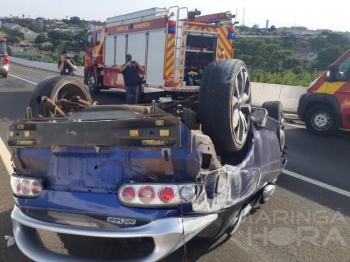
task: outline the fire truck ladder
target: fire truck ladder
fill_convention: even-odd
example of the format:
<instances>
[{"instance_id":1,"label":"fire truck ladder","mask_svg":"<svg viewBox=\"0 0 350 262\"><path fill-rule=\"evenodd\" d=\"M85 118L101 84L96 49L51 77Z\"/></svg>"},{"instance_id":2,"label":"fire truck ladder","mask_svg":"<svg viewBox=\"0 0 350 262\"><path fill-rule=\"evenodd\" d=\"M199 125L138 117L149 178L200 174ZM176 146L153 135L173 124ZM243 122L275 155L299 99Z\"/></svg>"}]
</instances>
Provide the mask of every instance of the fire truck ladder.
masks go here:
<instances>
[{"instance_id":1,"label":"fire truck ladder","mask_svg":"<svg viewBox=\"0 0 350 262\"><path fill-rule=\"evenodd\" d=\"M229 11L226 12L216 13L207 15L199 16L195 17L193 20L194 22L211 24L213 23L218 24L224 22L222 21L227 21L231 22L234 17L236 16Z\"/></svg>"},{"instance_id":2,"label":"fire truck ladder","mask_svg":"<svg viewBox=\"0 0 350 262\"><path fill-rule=\"evenodd\" d=\"M188 8L186 7L177 7L176 22L175 44L175 49L174 70L174 82L177 83L180 81L183 81L186 55L187 36L188 24ZM183 9L187 10L186 11L186 18L181 21L180 20L180 11Z\"/></svg>"}]
</instances>

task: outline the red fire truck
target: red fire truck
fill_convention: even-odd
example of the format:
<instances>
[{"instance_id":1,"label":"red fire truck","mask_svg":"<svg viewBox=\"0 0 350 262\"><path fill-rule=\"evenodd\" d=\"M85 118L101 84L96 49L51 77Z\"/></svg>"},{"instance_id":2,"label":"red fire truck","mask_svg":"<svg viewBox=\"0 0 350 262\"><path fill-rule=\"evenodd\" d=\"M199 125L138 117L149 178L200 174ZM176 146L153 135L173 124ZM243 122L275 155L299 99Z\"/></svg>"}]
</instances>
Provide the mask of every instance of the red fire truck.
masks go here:
<instances>
[{"instance_id":1,"label":"red fire truck","mask_svg":"<svg viewBox=\"0 0 350 262\"><path fill-rule=\"evenodd\" d=\"M6 45L7 39L3 38L0 37L0 75L5 78L7 77L9 69L9 57L6 49Z\"/></svg>"},{"instance_id":2,"label":"red fire truck","mask_svg":"<svg viewBox=\"0 0 350 262\"><path fill-rule=\"evenodd\" d=\"M120 68L125 62L125 55L129 53L145 69L140 74L143 79L142 94L153 97L158 97L168 94L192 94L199 91L201 75L208 64L215 60L233 58L234 25L238 22L231 21L235 16L230 11L226 12L200 16L200 10L190 11L185 7L172 7L170 8L154 8L114 17L108 18L104 27L91 30L87 33L84 77L84 81L88 86L91 93L99 93L101 89L114 88L124 90L124 83Z\"/></svg>"}]
</instances>

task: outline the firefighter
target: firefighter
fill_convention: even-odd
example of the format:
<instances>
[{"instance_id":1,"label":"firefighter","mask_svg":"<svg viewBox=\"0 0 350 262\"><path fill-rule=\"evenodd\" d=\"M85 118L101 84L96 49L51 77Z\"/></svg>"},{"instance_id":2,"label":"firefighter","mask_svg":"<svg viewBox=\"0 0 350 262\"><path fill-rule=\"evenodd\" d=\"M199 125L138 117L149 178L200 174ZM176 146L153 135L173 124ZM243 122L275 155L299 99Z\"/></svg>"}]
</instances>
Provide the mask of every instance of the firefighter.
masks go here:
<instances>
[{"instance_id":1,"label":"firefighter","mask_svg":"<svg viewBox=\"0 0 350 262\"><path fill-rule=\"evenodd\" d=\"M141 91L142 80L139 74L139 71L143 71L143 69L140 64L136 61L132 61L132 57L129 53L126 56L126 63L122 66L120 70L123 75L126 94L126 103L129 104L138 104L140 99Z\"/></svg>"},{"instance_id":2,"label":"firefighter","mask_svg":"<svg viewBox=\"0 0 350 262\"><path fill-rule=\"evenodd\" d=\"M58 68L60 72L60 75L73 75L73 71L76 71L76 66L74 61L72 60L70 60L70 58L68 55L66 50L63 50L62 52L61 59L58 63Z\"/></svg>"}]
</instances>

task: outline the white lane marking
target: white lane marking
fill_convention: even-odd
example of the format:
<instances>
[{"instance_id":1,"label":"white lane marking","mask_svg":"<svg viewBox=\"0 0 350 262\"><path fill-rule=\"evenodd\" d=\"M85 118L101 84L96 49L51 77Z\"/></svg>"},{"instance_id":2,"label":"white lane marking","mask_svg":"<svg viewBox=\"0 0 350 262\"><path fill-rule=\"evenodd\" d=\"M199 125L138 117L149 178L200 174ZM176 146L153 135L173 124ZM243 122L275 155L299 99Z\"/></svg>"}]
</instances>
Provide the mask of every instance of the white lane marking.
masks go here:
<instances>
[{"instance_id":1,"label":"white lane marking","mask_svg":"<svg viewBox=\"0 0 350 262\"><path fill-rule=\"evenodd\" d=\"M12 74L8 74L11 76L19 79L30 83L36 85L38 84L36 83L23 78L16 76Z\"/></svg>"},{"instance_id":2,"label":"white lane marking","mask_svg":"<svg viewBox=\"0 0 350 262\"><path fill-rule=\"evenodd\" d=\"M17 64L15 65L17 66L13 65L12 66L12 67L23 70L29 71L31 72L45 74L51 75L55 72L49 71L47 71L42 69L32 68L33 70L26 68L28 67L21 66Z\"/></svg>"},{"instance_id":3,"label":"white lane marking","mask_svg":"<svg viewBox=\"0 0 350 262\"><path fill-rule=\"evenodd\" d=\"M0 158L1 158L6 169L9 175L11 175L13 172L13 170L11 162L11 155L9 151L1 138L0 139Z\"/></svg>"},{"instance_id":4,"label":"white lane marking","mask_svg":"<svg viewBox=\"0 0 350 262\"><path fill-rule=\"evenodd\" d=\"M304 181L318 186L329 190L334 192L345 196L350 197L350 192L338 188L318 181L304 176L298 174L287 170L283 170L282 173L283 173L290 176Z\"/></svg>"}]
</instances>

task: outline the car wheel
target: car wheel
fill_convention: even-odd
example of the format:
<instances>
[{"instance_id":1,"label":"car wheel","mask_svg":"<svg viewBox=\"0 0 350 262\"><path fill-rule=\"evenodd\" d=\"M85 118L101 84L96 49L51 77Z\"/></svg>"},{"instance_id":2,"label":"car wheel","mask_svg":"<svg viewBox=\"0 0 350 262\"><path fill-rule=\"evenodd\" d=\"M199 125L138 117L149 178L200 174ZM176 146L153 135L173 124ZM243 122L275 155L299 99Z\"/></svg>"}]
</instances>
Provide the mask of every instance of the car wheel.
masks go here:
<instances>
[{"instance_id":1,"label":"car wheel","mask_svg":"<svg viewBox=\"0 0 350 262\"><path fill-rule=\"evenodd\" d=\"M308 130L314 134L321 135L329 135L333 134L337 131L338 127L336 121L334 112L330 106L326 105L318 105L311 107L307 112L305 116L305 124Z\"/></svg>"},{"instance_id":2,"label":"car wheel","mask_svg":"<svg viewBox=\"0 0 350 262\"><path fill-rule=\"evenodd\" d=\"M8 73L7 75L7 73L3 74L2 75L3 78L7 78Z\"/></svg>"},{"instance_id":3,"label":"car wheel","mask_svg":"<svg viewBox=\"0 0 350 262\"><path fill-rule=\"evenodd\" d=\"M219 151L234 152L241 150L245 144L250 128L251 106L251 88L249 76L247 68L243 61L236 59L214 61L209 64L204 72L199 92L198 117L199 121L202 125L203 132L209 136Z\"/></svg>"},{"instance_id":4,"label":"car wheel","mask_svg":"<svg viewBox=\"0 0 350 262\"><path fill-rule=\"evenodd\" d=\"M45 117L52 116L52 113L37 102L39 96L44 96L48 97L55 102L61 99L65 99L69 100L73 96L80 96L80 98L89 102L92 102L92 98L84 84L76 77L68 76L50 76L40 81L36 86L31 96L30 101L30 107L34 116L38 116L41 115Z\"/></svg>"},{"instance_id":5,"label":"car wheel","mask_svg":"<svg viewBox=\"0 0 350 262\"><path fill-rule=\"evenodd\" d=\"M279 101L268 101L263 103L262 108L264 108L267 110L269 117L273 118L279 122L279 128L277 131L277 133L279 140L281 151L283 151L285 146L285 136L284 121L284 117L283 104Z\"/></svg>"},{"instance_id":6,"label":"car wheel","mask_svg":"<svg viewBox=\"0 0 350 262\"><path fill-rule=\"evenodd\" d=\"M101 93L100 92L100 88L97 84L96 78L95 74L93 70L91 70L89 71L88 80L88 86L90 93L95 94Z\"/></svg>"}]
</instances>

